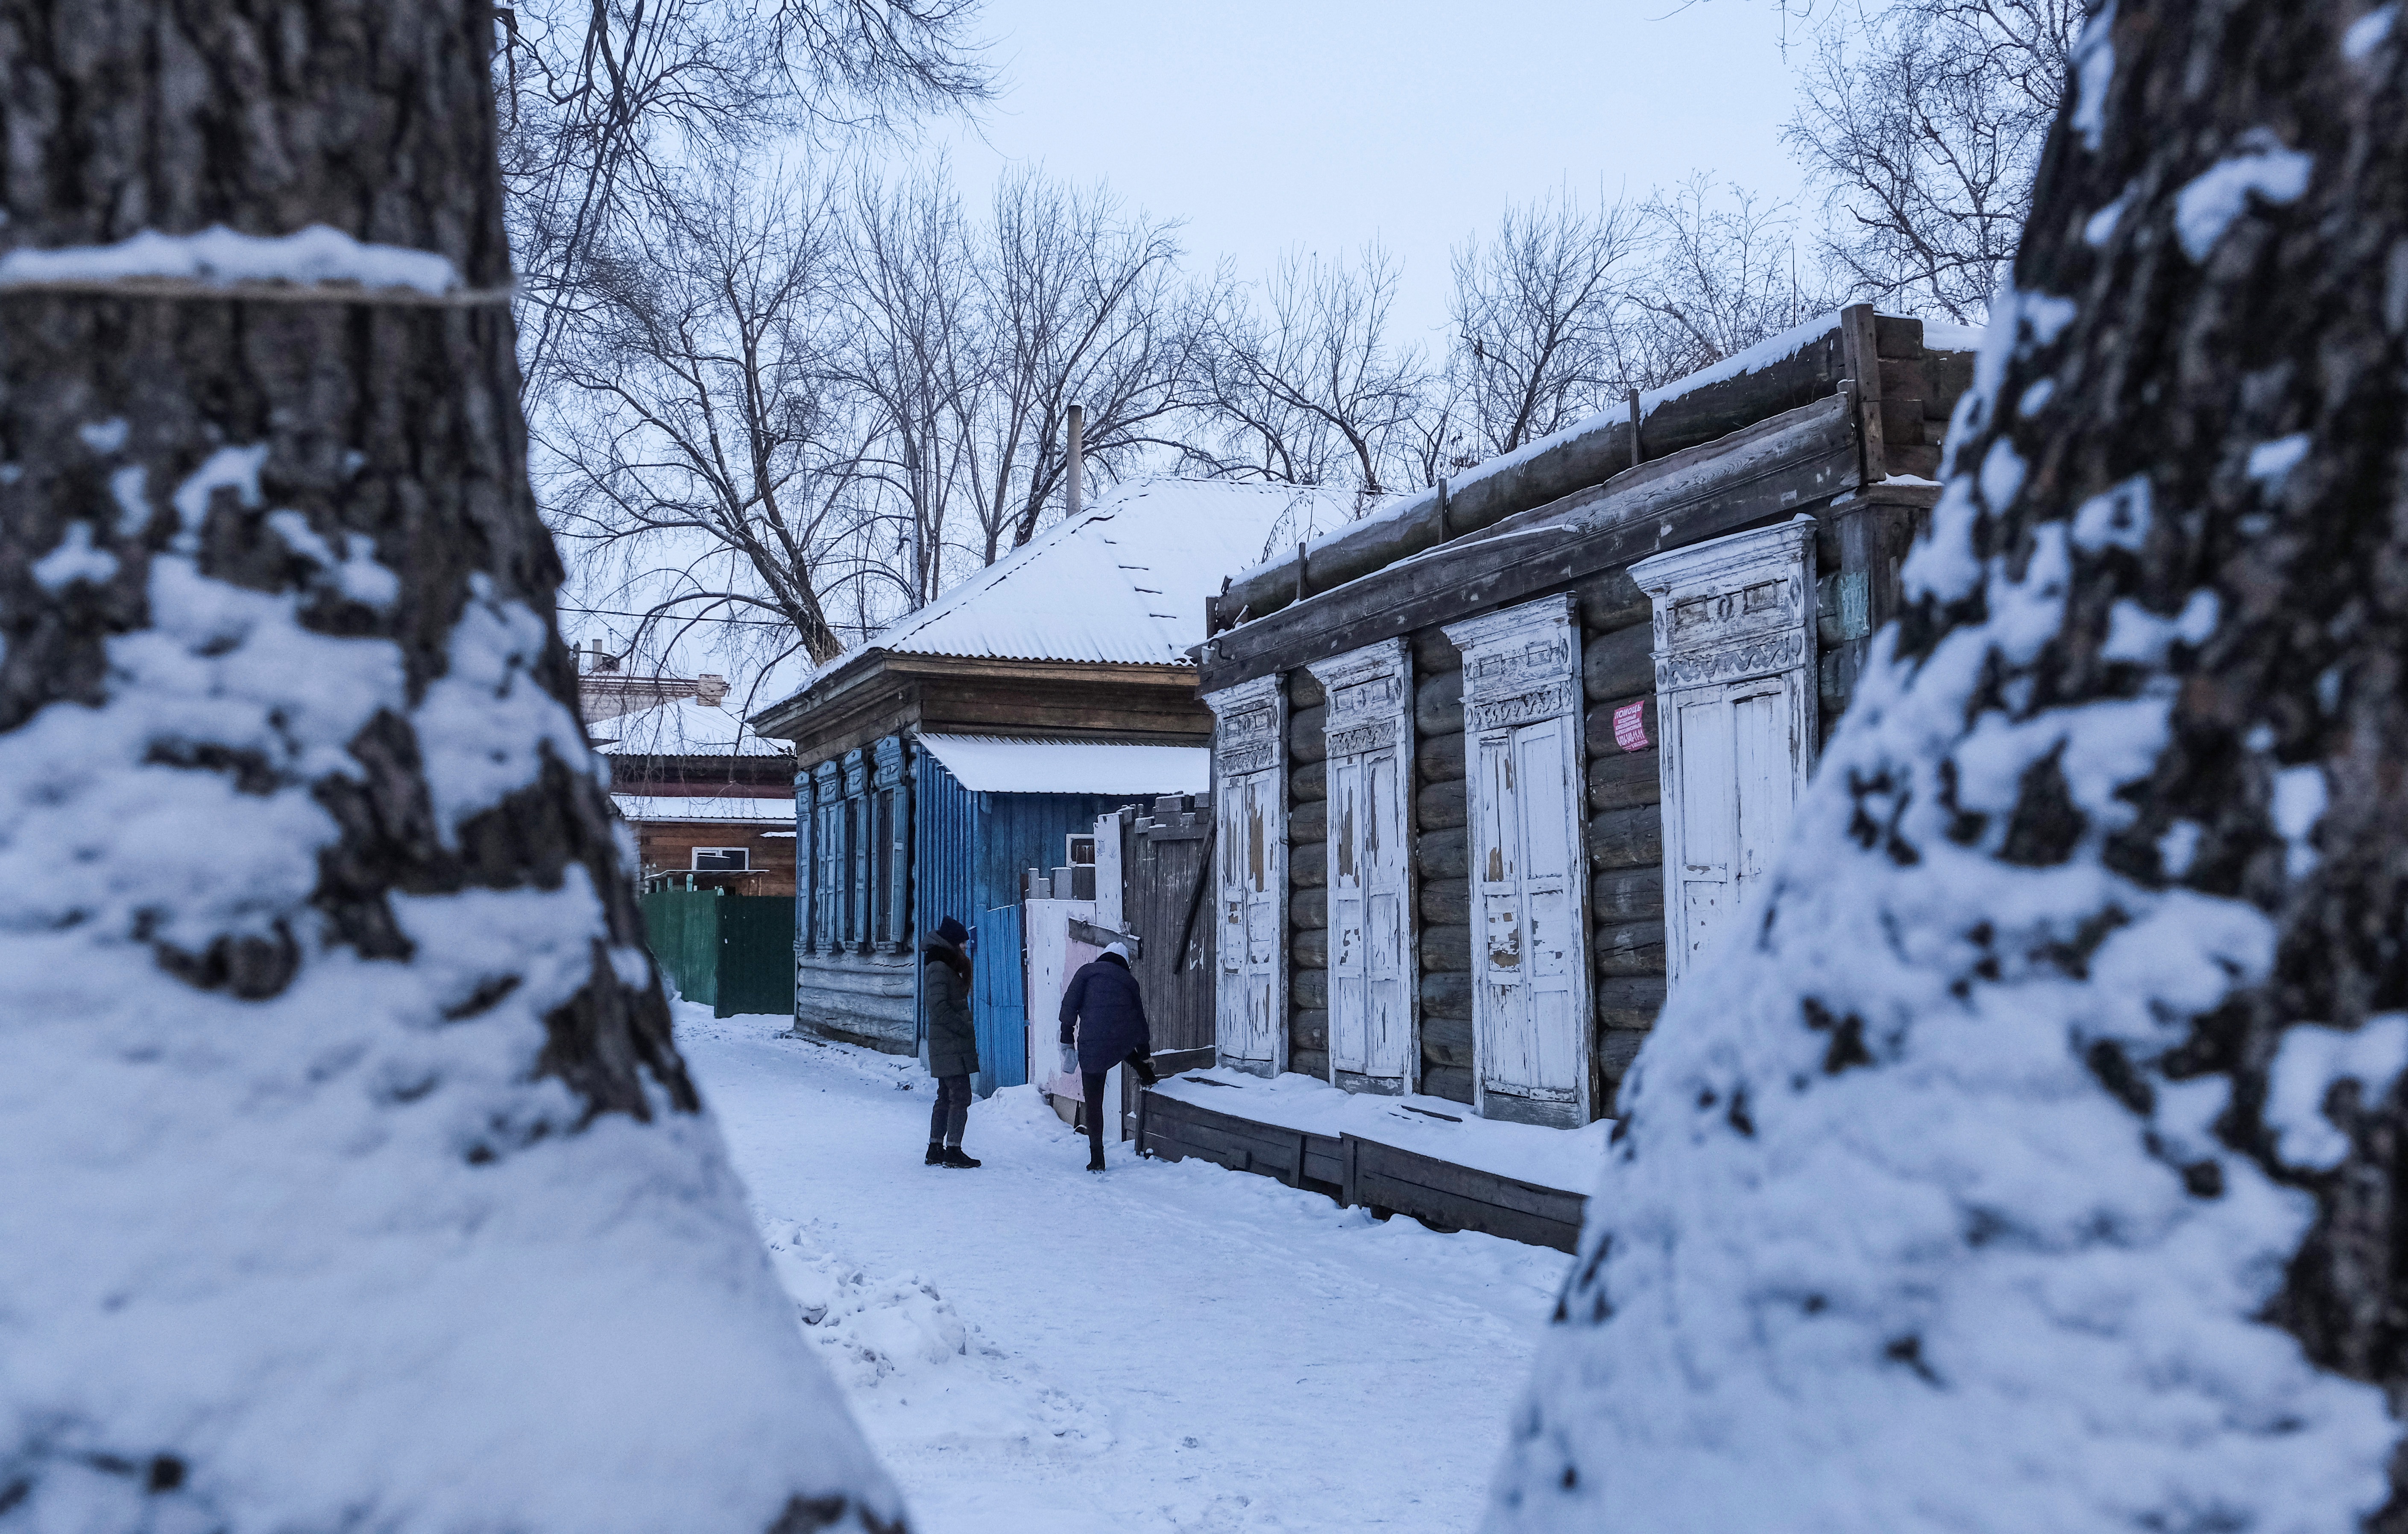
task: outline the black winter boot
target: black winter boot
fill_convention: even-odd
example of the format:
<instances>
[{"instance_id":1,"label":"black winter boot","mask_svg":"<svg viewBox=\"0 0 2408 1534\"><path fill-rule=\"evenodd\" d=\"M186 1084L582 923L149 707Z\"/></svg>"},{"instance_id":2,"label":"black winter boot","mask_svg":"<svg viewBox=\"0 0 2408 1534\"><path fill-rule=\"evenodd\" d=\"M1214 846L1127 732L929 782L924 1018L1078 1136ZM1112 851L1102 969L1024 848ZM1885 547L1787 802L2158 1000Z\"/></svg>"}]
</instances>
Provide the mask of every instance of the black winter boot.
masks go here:
<instances>
[{"instance_id":1,"label":"black winter boot","mask_svg":"<svg viewBox=\"0 0 2408 1534\"><path fill-rule=\"evenodd\" d=\"M983 1164L979 1160L968 1156L958 1147L948 1147L943 1150L941 1155L941 1165L950 1168L963 1169L979 1168Z\"/></svg>"},{"instance_id":2,"label":"black winter boot","mask_svg":"<svg viewBox=\"0 0 2408 1534\"><path fill-rule=\"evenodd\" d=\"M1099 1145L1091 1149L1091 1158L1086 1168L1091 1172L1100 1173L1107 1169L1103 1153Z\"/></svg>"},{"instance_id":3,"label":"black winter boot","mask_svg":"<svg viewBox=\"0 0 2408 1534\"><path fill-rule=\"evenodd\" d=\"M928 1144L924 1165L932 1166L941 1165L944 1160L944 1148L939 1140L932 1140Z\"/></svg>"}]
</instances>

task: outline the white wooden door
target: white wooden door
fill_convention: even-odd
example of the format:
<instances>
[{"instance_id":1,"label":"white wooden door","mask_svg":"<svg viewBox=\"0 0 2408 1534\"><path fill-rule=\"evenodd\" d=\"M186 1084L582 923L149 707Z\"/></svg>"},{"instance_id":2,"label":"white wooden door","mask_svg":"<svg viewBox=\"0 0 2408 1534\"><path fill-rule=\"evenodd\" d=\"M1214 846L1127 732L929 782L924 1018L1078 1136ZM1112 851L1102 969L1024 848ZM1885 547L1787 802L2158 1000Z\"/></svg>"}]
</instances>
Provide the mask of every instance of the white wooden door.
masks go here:
<instances>
[{"instance_id":1,"label":"white wooden door","mask_svg":"<svg viewBox=\"0 0 2408 1534\"><path fill-rule=\"evenodd\" d=\"M1259 773L1223 784L1216 838L1216 863L1222 918L1217 1010L1219 1052L1236 1064L1275 1071L1284 1065L1278 1059L1283 986L1279 982L1283 963L1281 926L1283 919L1284 844L1278 822L1279 786L1274 774Z\"/></svg>"},{"instance_id":2,"label":"white wooden door","mask_svg":"<svg viewBox=\"0 0 2408 1534\"><path fill-rule=\"evenodd\" d=\"M1475 1048L1483 1091L1536 1103L1578 1105L1586 1066L1580 1015L1584 946L1582 939L1581 843L1575 797L1580 786L1569 737L1572 722L1560 717L1480 738L1473 872L1481 925L1477 957L1482 995Z\"/></svg>"},{"instance_id":3,"label":"white wooden door","mask_svg":"<svg viewBox=\"0 0 2408 1534\"><path fill-rule=\"evenodd\" d=\"M1331 1069L1385 1090L1409 1091L1417 1048L1413 1034L1409 949L1410 873L1398 753L1391 750L1334 757L1329 760L1329 1021Z\"/></svg>"}]
</instances>

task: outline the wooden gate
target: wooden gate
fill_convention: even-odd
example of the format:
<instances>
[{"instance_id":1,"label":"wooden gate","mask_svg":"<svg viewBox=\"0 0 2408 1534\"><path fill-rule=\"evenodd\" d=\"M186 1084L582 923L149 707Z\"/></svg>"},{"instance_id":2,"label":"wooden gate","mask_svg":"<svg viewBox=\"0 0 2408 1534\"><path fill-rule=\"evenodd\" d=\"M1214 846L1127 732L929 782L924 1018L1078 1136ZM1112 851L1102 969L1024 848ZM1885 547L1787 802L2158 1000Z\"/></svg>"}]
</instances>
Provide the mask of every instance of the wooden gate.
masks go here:
<instances>
[{"instance_id":1,"label":"wooden gate","mask_svg":"<svg viewBox=\"0 0 2408 1534\"><path fill-rule=\"evenodd\" d=\"M1025 1005L1021 906L1014 905L986 910L979 918L974 956L972 1018L981 1067L973 1084L982 1097L1001 1086L1027 1082L1027 1016Z\"/></svg>"},{"instance_id":2,"label":"wooden gate","mask_svg":"<svg viewBox=\"0 0 2408 1534\"><path fill-rule=\"evenodd\" d=\"M1146 1006L1156 1057L1179 1056L1173 1069L1194 1063L1187 1058L1201 1050L1209 1059L1214 1044L1214 964L1211 850L1216 845L1210 802L1179 796L1157 800L1150 815L1125 811L1098 823L1099 839L1116 823L1123 850L1121 926L1140 936L1133 965Z\"/></svg>"},{"instance_id":3,"label":"wooden gate","mask_svg":"<svg viewBox=\"0 0 2408 1534\"><path fill-rule=\"evenodd\" d=\"M756 1012L791 1015L794 1006L796 903L791 897L730 896L718 891L663 887L641 896L648 940L666 984L684 1001L710 1006L717 1017Z\"/></svg>"}]
</instances>

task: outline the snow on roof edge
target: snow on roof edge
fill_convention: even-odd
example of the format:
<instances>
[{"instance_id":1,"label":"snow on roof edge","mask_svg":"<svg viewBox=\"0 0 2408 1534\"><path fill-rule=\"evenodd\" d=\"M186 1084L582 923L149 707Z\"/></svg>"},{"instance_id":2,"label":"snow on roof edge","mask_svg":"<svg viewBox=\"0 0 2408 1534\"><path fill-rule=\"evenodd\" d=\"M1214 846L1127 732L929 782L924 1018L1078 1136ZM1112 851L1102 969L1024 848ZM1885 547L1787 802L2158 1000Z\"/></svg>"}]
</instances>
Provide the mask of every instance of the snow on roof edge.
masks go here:
<instances>
[{"instance_id":1,"label":"snow on roof edge","mask_svg":"<svg viewBox=\"0 0 2408 1534\"><path fill-rule=\"evenodd\" d=\"M1772 366L1789 358L1836 327L1839 312L1834 310L1758 342L1714 364L1640 394L1642 421L1657 408L1696 390ZM1481 462L1459 475L1447 477L1451 493L1520 465L1536 456L1593 431L1607 429L1627 419L1627 408L1601 411L1512 451ZM1394 498L1364 517L1306 542L1307 559L1364 528L1401 517L1435 498L1434 489ZM1231 577L1232 584L1241 583L1283 566L1290 554L1285 553L1239 571Z\"/></svg>"},{"instance_id":2,"label":"snow on roof edge","mask_svg":"<svg viewBox=\"0 0 2408 1534\"><path fill-rule=\"evenodd\" d=\"M968 791L994 793L1139 796L1206 792L1210 778L1210 747L1129 742L1083 741L1016 737L916 734L914 738Z\"/></svg>"}]
</instances>

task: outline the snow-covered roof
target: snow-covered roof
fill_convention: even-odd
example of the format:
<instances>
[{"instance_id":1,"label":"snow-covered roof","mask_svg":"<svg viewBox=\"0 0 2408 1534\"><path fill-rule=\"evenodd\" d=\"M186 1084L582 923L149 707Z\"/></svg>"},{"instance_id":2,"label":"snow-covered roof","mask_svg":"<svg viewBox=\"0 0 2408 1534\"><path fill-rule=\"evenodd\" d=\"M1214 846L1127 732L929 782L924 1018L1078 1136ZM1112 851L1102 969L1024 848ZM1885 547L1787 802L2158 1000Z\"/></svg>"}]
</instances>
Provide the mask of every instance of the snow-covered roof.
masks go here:
<instances>
[{"instance_id":1,"label":"snow-covered roof","mask_svg":"<svg viewBox=\"0 0 2408 1534\"><path fill-rule=\"evenodd\" d=\"M1210 752L1208 748L923 734L918 743L939 760L963 787L973 792L1148 796L1203 793L1209 789Z\"/></svg>"},{"instance_id":2,"label":"snow-covered roof","mask_svg":"<svg viewBox=\"0 0 2408 1534\"><path fill-rule=\"evenodd\" d=\"M732 796L649 796L616 794L611 796L622 817L630 822L692 822L702 823L792 824L796 817L792 797L750 797Z\"/></svg>"},{"instance_id":3,"label":"snow-covered roof","mask_svg":"<svg viewBox=\"0 0 2408 1534\"><path fill-rule=\"evenodd\" d=\"M829 676L867 651L1036 660L1182 664L1203 628L1203 604L1226 573L1346 520L1343 497L1317 488L1163 479L1124 486L1039 536L1027 546L963 581L929 605L896 621L819 669Z\"/></svg>"},{"instance_id":4,"label":"snow-covered roof","mask_svg":"<svg viewBox=\"0 0 2408 1534\"><path fill-rule=\"evenodd\" d=\"M740 715L726 706L708 706L689 697L598 721L593 726L595 736L613 738L595 748L605 756L638 755L774 757L790 754L790 747L784 741L765 739L752 732Z\"/></svg>"},{"instance_id":5,"label":"snow-covered roof","mask_svg":"<svg viewBox=\"0 0 2408 1534\"><path fill-rule=\"evenodd\" d=\"M1640 394L1641 417L1697 390L1781 364L1833 332L1840 319L1834 310L1767 338L1703 368ZM1616 405L1512 451L1482 461L1450 477L1451 491L1459 495L1468 486L1537 458L1582 437L1612 428L1627 418L1626 405ZM1325 524L1325 531L1308 539L1307 561L1375 523L1396 520L1428 506L1437 493L1433 490L1392 496L1362 518L1350 523ZM1293 557L1295 538L1284 547L1268 548L1233 570L1234 582L1249 581Z\"/></svg>"}]
</instances>

